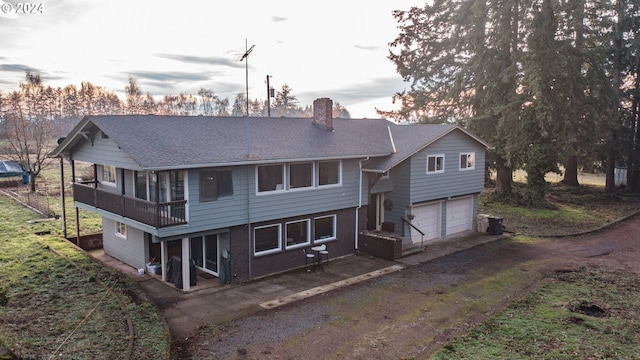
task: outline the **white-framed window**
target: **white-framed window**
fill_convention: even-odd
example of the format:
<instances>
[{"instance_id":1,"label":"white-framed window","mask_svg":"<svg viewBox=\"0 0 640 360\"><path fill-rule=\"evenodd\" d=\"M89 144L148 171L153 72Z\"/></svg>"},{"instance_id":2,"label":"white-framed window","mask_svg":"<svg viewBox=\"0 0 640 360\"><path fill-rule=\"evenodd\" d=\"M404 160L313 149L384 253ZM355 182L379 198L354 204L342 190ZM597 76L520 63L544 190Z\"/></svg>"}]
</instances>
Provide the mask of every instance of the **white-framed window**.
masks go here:
<instances>
[{"instance_id":1,"label":"white-framed window","mask_svg":"<svg viewBox=\"0 0 640 360\"><path fill-rule=\"evenodd\" d=\"M125 239L127 238L127 225L118 221L116 221L115 226L115 235L119 237Z\"/></svg>"},{"instance_id":2,"label":"white-framed window","mask_svg":"<svg viewBox=\"0 0 640 360\"><path fill-rule=\"evenodd\" d=\"M259 165L256 168L256 182L257 194L269 193L305 189L312 189L327 186L341 186L342 164L340 160L334 161L304 162L298 163Z\"/></svg>"},{"instance_id":3,"label":"white-framed window","mask_svg":"<svg viewBox=\"0 0 640 360\"><path fill-rule=\"evenodd\" d=\"M432 155L428 155L427 158L427 174L436 173L443 173L444 171L444 154L436 154Z\"/></svg>"},{"instance_id":4,"label":"white-framed window","mask_svg":"<svg viewBox=\"0 0 640 360\"><path fill-rule=\"evenodd\" d=\"M272 165L261 165L257 166L257 191L260 192L280 191L284 190L285 168L283 164L276 164Z\"/></svg>"},{"instance_id":5,"label":"white-framed window","mask_svg":"<svg viewBox=\"0 0 640 360\"><path fill-rule=\"evenodd\" d=\"M328 215L314 218L314 243L320 243L325 241L334 240L337 238L336 232L337 226L337 215Z\"/></svg>"},{"instance_id":6,"label":"white-framed window","mask_svg":"<svg viewBox=\"0 0 640 360\"><path fill-rule=\"evenodd\" d=\"M471 170L475 168L475 153L473 152L469 152L467 153L460 153L460 170Z\"/></svg>"},{"instance_id":7,"label":"white-framed window","mask_svg":"<svg viewBox=\"0 0 640 360\"><path fill-rule=\"evenodd\" d=\"M338 185L341 184L341 161L336 160L334 161L322 161L318 162L318 186Z\"/></svg>"},{"instance_id":8,"label":"white-framed window","mask_svg":"<svg viewBox=\"0 0 640 360\"><path fill-rule=\"evenodd\" d=\"M295 248L310 245L310 219L306 219L302 220L293 221L285 223L285 236L286 240L285 247L287 249Z\"/></svg>"},{"instance_id":9,"label":"white-framed window","mask_svg":"<svg viewBox=\"0 0 640 360\"><path fill-rule=\"evenodd\" d=\"M282 250L281 224L277 224L273 225L267 225L254 228L254 255L257 256L274 253Z\"/></svg>"},{"instance_id":10,"label":"white-framed window","mask_svg":"<svg viewBox=\"0 0 640 360\"><path fill-rule=\"evenodd\" d=\"M116 170L115 166L107 165L101 165L102 169L102 183L103 183L107 185L116 186Z\"/></svg>"},{"instance_id":11,"label":"white-framed window","mask_svg":"<svg viewBox=\"0 0 640 360\"><path fill-rule=\"evenodd\" d=\"M289 189L306 188L314 186L314 164L311 162L307 163L295 163L289 164L289 185Z\"/></svg>"}]
</instances>

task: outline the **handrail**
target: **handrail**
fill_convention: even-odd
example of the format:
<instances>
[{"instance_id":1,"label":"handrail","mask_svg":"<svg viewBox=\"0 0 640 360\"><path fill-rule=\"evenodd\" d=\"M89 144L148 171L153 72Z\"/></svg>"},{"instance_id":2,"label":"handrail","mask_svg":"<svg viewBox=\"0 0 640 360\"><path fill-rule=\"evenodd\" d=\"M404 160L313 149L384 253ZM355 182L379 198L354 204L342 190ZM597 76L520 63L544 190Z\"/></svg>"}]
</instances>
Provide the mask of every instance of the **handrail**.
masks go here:
<instances>
[{"instance_id":1,"label":"handrail","mask_svg":"<svg viewBox=\"0 0 640 360\"><path fill-rule=\"evenodd\" d=\"M417 231L423 236L426 234L423 232L415 226L408 220L403 217L400 217L401 221L404 223L406 223L411 227ZM402 234L404 237L404 226L403 229L403 234Z\"/></svg>"},{"instance_id":2,"label":"handrail","mask_svg":"<svg viewBox=\"0 0 640 360\"><path fill-rule=\"evenodd\" d=\"M407 224L421 234L421 250L424 251L424 237L425 233L419 229L408 220L403 217L400 217L400 218L402 222ZM402 228L402 235L404 238L404 225Z\"/></svg>"},{"instance_id":3,"label":"handrail","mask_svg":"<svg viewBox=\"0 0 640 360\"><path fill-rule=\"evenodd\" d=\"M73 186L74 192L74 200L119 215L138 221L156 228L160 228L177 225L186 224L186 200L180 200L158 203L148 201L125 195L118 194L84 185L75 182Z\"/></svg>"}]
</instances>

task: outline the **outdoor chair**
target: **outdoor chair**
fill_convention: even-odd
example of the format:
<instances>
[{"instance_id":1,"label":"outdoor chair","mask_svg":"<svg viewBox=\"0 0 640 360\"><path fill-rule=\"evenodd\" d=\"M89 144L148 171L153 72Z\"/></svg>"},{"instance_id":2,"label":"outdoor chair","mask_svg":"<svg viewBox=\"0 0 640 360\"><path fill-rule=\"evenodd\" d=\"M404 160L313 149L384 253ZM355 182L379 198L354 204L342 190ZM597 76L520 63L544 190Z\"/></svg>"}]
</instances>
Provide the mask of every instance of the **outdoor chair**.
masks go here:
<instances>
[{"instance_id":1,"label":"outdoor chair","mask_svg":"<svg viewBox=\"0 0 640 360\"><path fill-rule=\"evenodd\" d=\"M306 251L308 250L304 249L303 248L303 252L305 255L305 271L310 271L308 268L308 263L310 262L312 266L313 265L315 264L315 254Z\"/></svg>"},{"instance_id":2,"label":"outdoor chair","mask_svg":"<svg viewBox=\"0 0 640 360\"><path fill-rule=\"evenodd\" d=\"M325 257L327 266L328 268L329 262L329 253L325 244L322 244L319 251L319 260L321 260L323 256Z\"/></svg>"}]
</instances>

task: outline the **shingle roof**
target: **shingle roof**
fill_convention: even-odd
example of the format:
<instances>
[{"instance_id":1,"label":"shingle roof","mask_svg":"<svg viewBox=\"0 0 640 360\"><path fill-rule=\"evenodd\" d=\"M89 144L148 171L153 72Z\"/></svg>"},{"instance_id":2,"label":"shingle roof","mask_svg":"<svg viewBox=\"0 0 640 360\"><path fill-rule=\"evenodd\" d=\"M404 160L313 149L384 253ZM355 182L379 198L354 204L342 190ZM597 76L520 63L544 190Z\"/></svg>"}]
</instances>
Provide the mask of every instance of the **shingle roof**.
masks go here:
<instances>
[{"instance_id":1,"label":"shingle roof","mask_svg":"<svg viewBox=\"0 0 640 360\"><path fill-rule=\"evenodd\" d=\"M334 131L328 131L315 126L312 118L264 118L134 115L130 116L87 116L75 127L69 135L53 152L51 156L64 156L83 138L82 133L95 127L105 133L128 156L143 169L152 170L259 163L348 158L370 158L363 169L376 172L387 171L446 134L457 128L485 146L489 145L456 125L398 125L383 119L333 119Z\"/></svg>"},{"instance_id":2,"label":"shingle roof","mask_svg":"<svg viewBox=\"0 0 640 360\"><path fill-rule=\"evenodd\" d=\"M87 116L79 126L85 128L92 124L101 130L135 162L144 169L157 169L169 167L187 167L254 162L285 161L331 158L353 158L371 156L384 156L393 152L388 128L392 123L381 119L373 120L333 119L334 131L327 131L313 125L313 120L309 118L253 118L186 116L148 116ZM62 143L52 154L59 155L73 140L69 140ZM80 136L72 132L70 136Z\"/></svg>"}]
</instances>

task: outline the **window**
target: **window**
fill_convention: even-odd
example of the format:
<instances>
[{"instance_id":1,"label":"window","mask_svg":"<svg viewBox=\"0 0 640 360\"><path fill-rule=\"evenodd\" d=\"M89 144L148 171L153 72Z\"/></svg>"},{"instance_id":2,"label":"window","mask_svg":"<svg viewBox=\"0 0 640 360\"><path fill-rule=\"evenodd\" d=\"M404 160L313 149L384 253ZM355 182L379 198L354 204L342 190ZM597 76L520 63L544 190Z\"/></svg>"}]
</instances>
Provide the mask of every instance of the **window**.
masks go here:
<instances>
[{"instance_id":1,"label":"window","mask_svg":"<svg viewBox=\"0 0 640 360\"><path fill-rule=\"evenodd\" d=\"M116 225L115 234L119 237L126 239L127 237L127 228L126 224L116 221Z\"/></svg>"},{"instance_id":2,"label":"window","mask_svg":"<svg viewBox=\"0 0 640 360\"><path fill-rule=\"evenodd\" d=\"M264 166L257 166L258 188L258 192L262 192L280 190L284 189L284 165L268 165Z\"/></svg>"},{"instance_id":3,"label":"window","mask_svg":"<svg viewBox=\"0 0 640 360\"><path fill-rule=\"evenodd\" d=\"M145 200L149 199L148 195L147 182L147 173L145 172L140 172L136 171L135 174L135 197L139 199Z\"/></svg>"},{"instance_id":4,"label":"window","mask_svg":"<svg viewBox=\"0 0 640 360\"><path fill-rule=\"evenodd\" d=\"M321 242L336 239L336 215L330 215L328 216L318 217L314 219L315 238L315 242Z\"/></svg>"},{"instance_id":5,"label":"window","mask_svg":"<svg viewBox=\"0 0 640 360\"><path fill-rule=\"evenodd\" d=\"M313 186L313 163L297 163L289 165L289 189L298 188L309 187Z\"/></svg>"},{"instance_id":6,"label":"window","mask_svg":"<svg viewBox=\"0 0 640 360\"><path fill-rule=\"evenodd\" d=\"M275 225L270 225L259 227L254 228L254 256L263 255L276 252L282 249L281 232L281 224Z\"/></svg>"},{"instance_id":7,"label":"window","mask_svg":"<svg viewBox=\"0 0 640 360\"><path fill-rule=\"evenodd\" d=\"M310 244L310 221L308 219L304 220L291 222L286 223L285 227L286 247L287 248L297 247Z\"/></svg>"},{"instance_id":8,"label":"window","mask_svg":"<svg viewBox=\"0 0 640 360\"><path fill-rule=\"evenodd\" d=\"M475 153L471 152L473 153L461 153L460 156L460 170L469 170L474 169L475 165Z\"/></svg>"},{"instance_id":9,"label":"window","mask_svg":"<svg viewBox=\"0 0 640 360\"><path fill-rule=\"evenodd\" d=\"M440 173L444 172L444 155L440 154L438 155L429 155L427 158L427 173Z\"/></svg>"},{"instance_id":10,"label":"window","mask_svg":"<svg viewBox=\"0 0 640 360\"><path fill-rule=\"evenodd\" d=\"M116 170L114 166L106 165L102 165L102 182L115 186L116 182Z\"/></svg>"},{"instance_id":11,"label":"window","mask_svg":"<svg viewBox=\"0 0 640 360\"><path fill-rule=\"evenodd\" d=\"M319 186L339 184L340 182L340 161L328 161L324 162L318 162L318 184Z\"/></svg>"},{"instance_id":12,"label":"window","mask_svg":"<svg viewBox=\"0 0 640 360\"><path fill-rule=\"evenodd\" d=\"M257 189L257 193L261 193L279 191L286 191L300 189L307 189L330 185L341 185L341 161L324 161L319 162L292 163L290 164L265 165L256 166Z\"/></svg>"},{"instance_id":13,"label":"window","mask_svg":"<svg viewBox=\"0 0 640 360\"><path fill-rule=\"evenodd\" d=\"M208 170L200 172L200 201L203 202L216 200L220 197L230 196L233 195L232 171L224 171Z\"/></svg>"}]
</instances>

